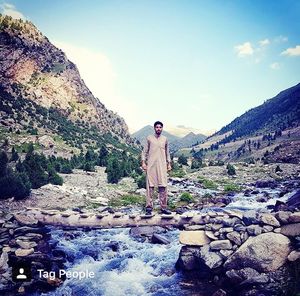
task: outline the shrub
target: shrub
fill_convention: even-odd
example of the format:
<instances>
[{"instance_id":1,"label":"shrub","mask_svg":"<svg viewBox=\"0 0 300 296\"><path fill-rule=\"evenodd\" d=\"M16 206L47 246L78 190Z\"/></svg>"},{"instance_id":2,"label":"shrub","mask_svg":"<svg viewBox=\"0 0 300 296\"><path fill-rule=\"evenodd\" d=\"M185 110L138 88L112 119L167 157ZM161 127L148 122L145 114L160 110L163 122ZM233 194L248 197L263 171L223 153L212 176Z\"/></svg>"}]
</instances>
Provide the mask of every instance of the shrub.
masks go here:
<instances>
[{"instance_id":1,"label":"shrub","mask_svg":"<svg viewBox=\"0 0 300 296\"><path fill-rule=\"evenodd\" d=\"M146 176L147 175L143 174L142 175L137 177L137 182L138 188L146 188Z\"/></svg>"},{"instance_id":2,"label":"shrub","mask_svg":"<svg viewBox=\"0 0 300 296\"><path fill-rule=\"evenodd\" d=\"M95 168L93 163L91 162L86 162L84 165L83 169L86 171L93 172L95 172Z\"/></svg>"},{"instance_id":3,"label":"shrub","mask_svg":"<svg viewBox=\"0 0 300 296\"><path fill-rule=\"evenodd\" d=\"M227 174L230 175L236 175L236 172L234 166L230 164L227 164Z\"/></svg>"},{"instance_id":4,"label":"shrub","mask_svg":"<svg viewBox=\"0 0 300 296\"><path fill-rule=\"evenodd\" d=\"M189 203L194 202L194 198L191 194L187 192L183 192L180 197L180 201L186 202Z\"/></svg>"},{"instance_id":5,"label":"shrub","mask_svg":"<svg viewBox=\"0 0 300 296\"><path fill-rule=\"evenodd\" d=\"M206 178L202 176L198 176L198 179L201 184L202 184L205 189L211 189L213 190L217 189L217 185L214 181L207 179Z\"/></svg>"},{"instance_id":6,"label":"shrub","mask_svg":"<svg viewBox=\"0 0 300 296\"><path fill-rule=\"evenodd\" d=\"M183 165L187 165L188 164L187 161L187 157L186 157L182 154L181 154L178 159L178 163Z\"/></svg>"},{"instance_id":7,"label":"shrub","mask_svg":"<svg viewBox=\"0 0 300 296\"><path fill-rule=\"evenodd\" d=\"M1 187L0 195L0 199L8 198L13 197L18 200L26 197L29 196L31 188L31 184L28 177L25 173L16 173L10 172L5 176L1 178L0 179L0 189Z\"/></svg>"}]
</instances>

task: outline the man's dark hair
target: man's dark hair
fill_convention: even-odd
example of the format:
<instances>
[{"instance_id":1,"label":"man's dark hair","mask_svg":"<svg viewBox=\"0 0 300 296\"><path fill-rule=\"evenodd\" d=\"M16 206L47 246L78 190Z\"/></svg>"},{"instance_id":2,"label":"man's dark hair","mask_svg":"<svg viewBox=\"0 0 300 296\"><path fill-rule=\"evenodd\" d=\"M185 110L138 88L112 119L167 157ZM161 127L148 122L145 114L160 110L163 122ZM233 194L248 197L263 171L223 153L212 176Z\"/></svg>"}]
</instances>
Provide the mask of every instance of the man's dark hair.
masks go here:
<instances>
[{"instance_id":1,"label":"man's dark hair","mask_svg":"<svg viewBox=\"0 0 300 296\"><path fill-rule=\"evenodd\" d=\"M161 121L157 121L154 123L154 127L156 127L156 125L161 125L163 128L163 123Z\"/></svg>"}]
</instances>

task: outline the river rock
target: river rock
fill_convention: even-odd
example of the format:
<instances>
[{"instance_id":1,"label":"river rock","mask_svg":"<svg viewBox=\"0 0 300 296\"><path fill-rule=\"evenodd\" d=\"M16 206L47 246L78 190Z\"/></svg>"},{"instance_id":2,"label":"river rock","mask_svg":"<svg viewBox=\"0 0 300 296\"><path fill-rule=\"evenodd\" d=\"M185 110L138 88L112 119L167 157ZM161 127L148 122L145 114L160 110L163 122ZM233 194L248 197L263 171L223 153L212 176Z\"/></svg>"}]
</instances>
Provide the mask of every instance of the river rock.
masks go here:
<instances>
[{"instance_id":1,"label":"river rock","mask_svg":"<svg viewBox=\"0 0 300 296\"><path fill-rule=\"evenodd\" d=\"M259 220L258 222L257 216L257 212L253 210L247 210L249 211L245 211L243 217L243 222L246 224L244 225L258 224Z\"/></svg>"},{"instance_id":2,"label":"river rock","mask_svg":"<svg viewBox=\"0 0 300 296\"><path fill-rule=\"evenodd\" d=\"M180 243L185 245L196 246L202 246L206 244L210 243L211 240L209 238L205 233L205 231L198 230L200 231L184 231L180 232L179 239Z\"/></svg>"},{"instance_id":3,"label":"river rock","mask_svg":"<svg viewBox=\"0 0 300 296\"><path fill-rule=\"evenodd\" d=\"M299 209L300 205L300 190L298 190L295 194L290 197L289 198L287 202L288 206L298 207Z\"/></svg>"},{"instance_id":4,"label":"river rock","mask_svg":"<svg viewBox=\"0 0 300 296\"><path fill-rule=\"evenodd\" d=\"M300 222L300 212L296 212L296 213L291 214L289 218L289 222L296 223L296 222Z\"/></svg>"},{"instance_id":5,"label":"river rock","mask_svg":"<svg viewBox=\"0 0 300 296\"><path fill-rule=\"evenodd\" d=\"M34 253L34 249L32 248L28 249L17 249L15 252L16 256L20 257L24 257Z\"/></svg>"},{"instance_id":6,"label":"river rock","mask_svg":"<svg viewBox=\"0 0 300 296\"><path fill-rule=\"evenodd\" d=\"M256 236L260 234L261 234L262 230L262 228L258 225L251 225L247 226L247 231L249 235Z\"/></svg>"},{"instance_id":7,"label":"river rock","mask_svg":"<svg viewBox=\"0 0 300 296\"><path fill-rule=\"evenodd\" d=\"M37 246L37 243L36 242L24 241L23 241L19 239L17 239L16 242L22 249L28 249L33 248Z\"/></svg>"},{"instance_id":8,"label":"river rock","mask_svg":"<svg viewBox=\"0 0 300 296\"><path fill-rule=\"evenodd\" d=\"M216 253L211 251L209 245L204 245L206 246L201 247L199 253L200 263L200 267L202 262L204 264L210 269L214 269L219 267L222 265L223 261L222 257Z\"/></svg>"},{"instance_id":9,"label":"river rock","mask_svg":"<svg viewBox=\"0 0 300 296\"><path fill-rule=\"evenodd\" d=\"M282 234L269 233L265 233L255 237L251 237L225 262L224 267L226 269L235 269L247 267L253 268L260 272L264 272L273 271L282 266L286 261L287 257L291 250L290 244L290 240Z\"/></svg>"},{"instance_id":10,"label":"river rock","mask_svg":"<svg viewBox=\"0 0 300 296\"><path fill-rule=\"evenodd\" d=\"M235 231L231 232L230 232L226 234L226 237L233 242L238 245L241 245L242 241L241 243L241 238L239 233Z\"/></svg>"},{"instance_id":11,"label":"river rock","mask_svg":"<svg viewBox=\"0 0 300 296\"><path fill-rule=\"evenodd\" d=\"M4 251L3 251L0 258L0 274L4 273L8 268L8 253Z\"/></svg>"},{"instance_id":12,"label":"river rock","mask_svg":"<svg viewBox=\"0 0 300 296\"><path fill-rule=\"evenodd\" d=\"M218 239L217 235L216 237L212 231L205 231L205 234L212 240L217 240Z\"/></svg>"},{"instance_id":13,"label":"river rock","mask_svg":"<svg viewBox=\"0 0 300 296\"><path fill-rule=\"evenodd\" d=\"M300 235L300 223L295 223L293 224L283 225L281 228L281 234L283 234L287 236L296 236Z\"/></svg>"},{"instance_id":14,"label":"river rock","mask_svg":"<svg viewBox=\"0 0 300 296\"><path fill-rule=\"evenodd\" d=\"M224 259L226 259L235 251L231 250L220 250L219 252Z\"/></svg>"},{"instance_id":15,"label":"river rock","mask_svg":"<svg viewBox=\"0 0 300 296\"><path fill-rule=\"evenodd\" d=\"M300 259L300 251L293 250L288 256L288 260L291 261L295 261L299 259Z\"/></svg>"},{"instance_id":16,"label":"river rock","mask_svg":"<svg viewBox=\"0 0 300 296\"><path fill-rule=\"evenodd\" d=\"M276 181L272 179L268 179L270 180L260 180L256 181L255 186L258 188L268 188L268 187L273 189L276 188Z\"/></svg>"},{"instance_id":17,"label":"river rock","mask_svg":"<svg viewBox=\"0 0 300 296\"><path fill-rule=\"evenodd\" d=\"M216 241L212 241L210 244L210 248L213 250L232 249L232 244L230 240L220 240Z\"/></svg>"},{"instance_id":18,"label":"river rock","mask_svg":"<svg viewBox=\"0 0 300 296\"><path fill-rule=\"evenodd\" d=\"M168 239L163 236L156 233L155 232L152 236L151 241L152 243L159 244L169 244L171 243L169 239Z\"/></svg>"},{"instance_id":19,"label":"river rock","mask_svg":"<svg viewBox=\"0 0 300 296\"><path fill-rule=\"evenodd\" d=\"M198 247L193 247L183 246L180 251L179 257L176 263L175 267L178 269L187 271L192 270L196 270L200 268L199 264L196 253L197 254L199 250Z\"/></svg>"},{"instance_id":20,"label":"river rock","mask_svg":"<svg viewBox=\"0 0 300 296\"><path fill-rule=\"evenodd\" d=\"M260 217L260 221L264 223L265 224L270 225L275 227L279 227L280 225L279 221L271 214L267 213L262 213Z\"/></svg>"},{"instance_id":21,"label":"river rock","mask_svg":"<svg viewBox=\"0 0 300 296\"><path fill-rule=\"evenodd\" d=\"M283 224L287 224L289 221L289 217L291 214L291 212L287 211L279 211L275 213L275 217Z\"/></svg>"},{"instance_id":22,"label":"river rock","mask_svg":"<svg viewBox=\"0 0 300 296\"><path fill-rule=\"evenodd\" d=\"M223 225L221 224L212 224L211 227L212 232L213 231L217 231L223 227Z\"/></svg>"}]
</instances>

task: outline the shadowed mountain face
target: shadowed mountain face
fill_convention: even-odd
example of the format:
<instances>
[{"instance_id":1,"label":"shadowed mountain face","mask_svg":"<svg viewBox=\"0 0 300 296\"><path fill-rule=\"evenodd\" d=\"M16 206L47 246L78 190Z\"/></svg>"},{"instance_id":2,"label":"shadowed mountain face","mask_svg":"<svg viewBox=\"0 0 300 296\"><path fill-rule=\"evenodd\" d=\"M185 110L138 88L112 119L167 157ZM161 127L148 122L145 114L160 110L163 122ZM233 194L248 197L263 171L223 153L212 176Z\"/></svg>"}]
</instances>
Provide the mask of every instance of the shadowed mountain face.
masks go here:
<instances>
[{"instance_id":1,"label":"shadowed mountain face","mask_svg":"<svg viewBox=\"0 0 300 296\"><path fill-rule=\"evenodd\" d=\"M77 68L66 56L62 51L54 46L31 22L13 19L10 17L0 15L0 74L1 93L7 93L8 97L29 100L42 107L47 109L55 110L70 121L83 124L96 128L98 133L103 135L108 133L115 137L120 141L126 143L132 143L125 120L115 113L107 109L98 99L94 97L81 78Z\"/></svg>"},{"instance_id":2,"label":"shadowed mountain face","mask_svg":"<svg viewBox=\"0 0 300 296\"><path fill-rule=\"evenodd\" d=\"M229 124L210 137L226 134L225 133L229 132L232 133L225 138L222 142L225 143L235 139L239 137L253 135L256 133L266 133L280 129L282 130L298 126L300 122L300 83L292 87L281 92L276 96L266 101L261 105L251 109L235 119Z\"/></svg>"}]
</instances>

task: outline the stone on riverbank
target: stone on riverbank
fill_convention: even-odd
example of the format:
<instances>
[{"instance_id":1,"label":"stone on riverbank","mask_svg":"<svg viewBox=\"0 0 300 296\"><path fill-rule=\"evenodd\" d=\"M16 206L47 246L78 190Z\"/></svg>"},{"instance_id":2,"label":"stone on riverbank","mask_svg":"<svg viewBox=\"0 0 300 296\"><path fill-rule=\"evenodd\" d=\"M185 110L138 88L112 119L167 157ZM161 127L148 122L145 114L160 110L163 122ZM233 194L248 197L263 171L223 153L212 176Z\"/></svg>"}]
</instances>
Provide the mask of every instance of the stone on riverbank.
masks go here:
<instances>
[{"instance_id":1,"label":"stone on riverbank","mask_svg":"<svg viewBox=\"0 0 300 296\"><path fill-rule=\"evenodd\" d=\"M287 257L291 250L290 245L290 240L282 234L269 233L265 233L258 236L249 238L224 264L224 269L238 269L248 267L253 268L260 272L274 271L283 265L286 261Z\"/></svg>"}]
</instances>

